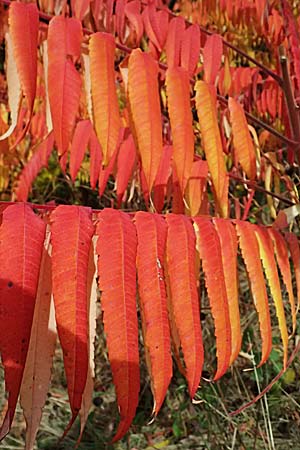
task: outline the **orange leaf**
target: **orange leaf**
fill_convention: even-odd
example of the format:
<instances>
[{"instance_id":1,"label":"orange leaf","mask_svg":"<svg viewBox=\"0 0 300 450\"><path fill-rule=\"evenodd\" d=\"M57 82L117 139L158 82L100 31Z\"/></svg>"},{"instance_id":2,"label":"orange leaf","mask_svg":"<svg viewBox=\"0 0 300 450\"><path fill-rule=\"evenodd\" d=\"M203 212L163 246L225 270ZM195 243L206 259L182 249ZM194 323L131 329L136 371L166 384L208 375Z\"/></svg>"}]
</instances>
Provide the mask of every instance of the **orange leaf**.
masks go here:
<instances>
[{"instance_id":1,"label":"orange leaf","mask_svg":"<svg viewBox=\"0 0 300 450\"><path fill-rule=\"evenodd\" d=\"M114 442L126 434L134 417L137 405L140 385L138 339L138 326L136 304L136 252L137 240L135 228L128 215L120 211L105 208L99 215L97 228L98 240L96 249L98 256L99 287L102 292L101 299L101 305L103 312L104 329L106 336L108 351L121 419L116 433L113 440Z\"/></svg>"},{"instance_id":2,"label":"orange leaf","mask_svg":"<svg viewBox=\"0 0 300 450\"><path fill-rule=\"evenodd\" d=\"M83 393L86 383L88 364L87 333L87 277L89 254L92 236L94 231L91 216L91 209L77 206L60 205L51 214L52 269L53 292L58 333L63 351L65 369L68 388L68 392L72 414L70 422L65 432L67 432L76 418L81 407Z\"/></svg>"},{"instance_id":3,"label":"orange leaf","mask_svg":"<svg viewBox=\"0 0 300 450\"><path fill-rule=\"evenodd\" d=\"M223 52L223 40L221 36L217 34L213 34L207 37L206 42L203 49L203 56L204 78L205 82L210 84L214 84L219 70L221 65L222 58Z\"/></svg>"},{"instance_id":4,"label":"orange leaf","mask_svg":"<svg viewBox=\"0 0 300 450\"><path fill-rule=\"evenodd\" d=\"M102 154L102 150L95 132L93 128L92 128L90 137L89 141L90 163L90 182L92 189L95 189L98 180L102 165L102 160L103 156Z\"/></svg>"},{"instance_id":5,"label":"orange leaf","mask_svg":"<svg viewBox=\"0 0 300 450\"><path fill-rule=\"evenodd\" d=\"M269 232L273 241L277 262L280 269L281 274L288 293L291 310L293 327L293 334L296 329L296 312L295 301L293 291L292 280L289 261L287 246L285 241L281 233L276 230L272 228L268 228L268 232Z\"/></svg>"},{"instance_id":6,"label":"orange leaf","mask_svg":"<svg viewBox=\"0 0 300 450\"><path fill-rule=\"evenodd\" d=\"M170 335L163 267L167 230L167 226L164 220L161 216L144 212L139 212L135 214L135 222L138 240L137 253L137 265L139 292L141 310L144 335L144 343L146 355L146 359L150 373L152 390L154 398L153 414L156 416L164 400L172 375L172 365Z\"/></svg>"},{"instance_id":7,"label":"orange leaf","mask_svg":"<svg viewBox=\"0 0 300 450\"><path fill-rule=\"evenodd\" d=\"M116 148L118 142L119 132L121 125L116 87L114 64L115 58L115 41L113 35L107 33L97 32L91 36L89 43L90 60L91 80L94 120L96 133L103 152L103 164L106 166L109 162Z\"/></svg>"},{"instance_id":8,"label":"orange leaf","mask_svg":"<svg viewBox=\"0 0 300 450\"><path fill-rule=\"evenodd\" d=\"M81 90L81 78L69 56L79 56L82 36L81 24L79 20L74 18L66 18L62 16L57 16L51 19L48 29L48 86L49 98L55 141L60 155L64 154L68 149L70 138L75 122L75 118L78 110Z\"/></svg>"},{"instance_id":9,"label":"orange leaf","mask_svg":"<svg viewBox=\"0 0 300 450\"><path fill-rule=\"evenodd\" d=\"M75 181L77 174L83 160L84 156L92 131L92 125L90 120L82 120L77 123L73 137L72 142L70 153L70 175L73 182Z\"/></svg>"},{"instance_id":10,"label":"orange leaf","mask_svg":"<svg viewBox=\"0 0 300 450\"><path fill-rule=\"evenodd\" d=\"M249 132L248 125L244 111L243 107L233 98L230 97L228 101L228 105L230 113L230 118L232 126L233 142L234 147L237 158L240 163L242 168L247 175L250 180L256 179L256 158L254 146Z\"/></svg>"},{"instance_id":11,"label":"orange leaf","mask_svg":"<svg viewBox=\"0 0 300 450\"><path fill-rule=\"evenodd\" d=\"M2 215L2 223L0 229L0 265L1 269L0 282L0 322L6 325L1 327L0 334L0 349L4 368L5 388L8 394L8 408L0 430L0 440L2 440L9 431L12 423L20 389L29 343L34 310L45 231L45 224L40 218L36 216L28 205L20 203L6 207Z\"/></svg>"},{"instance_id":12,"label":"orange leaf","mask_svg":"<svg viewBox=\"0 0 300 450\"><path fill-rule=\"evenodd\" d=\"M229 366L231 353L231 332L228 303L225 280L224 276L220 241L217 232L210 219L202 217L195 217L193 220L197 238L197 245L205 276L205 281L215 326L217 361L217 370L214 379L217 380L224 374Z\"/></svg>"},{"instance_id":13,"label":"orange leaf","mask_svg":"<svg viewBox=\"0 0 300 450\"><path fill-rule=\"evenodd\" d=\"M27 4L16 2L10 3L9 14L9 26L17 69L19 74L23 91L27 99L29 114L31 117L36 91L37 65L37 51L38 39L39 19L38 10L35 4L31 3Z\"/></svg>"},{"instance_id":14,"label":"orange leaf","mask_svg":"<svg viewBox=\"0 0 300 450\"><path fill-rule=\"evenodd\" d=\"M188 73L184 68L174 68L168 69L166 75L166 83L168 102L168 108L170 119L173 143L173 158L178 178L179 185L183 195L189 178L191 173L194 153L194 142L193 121L190 104L190 86Z\"/></svg>"},{"instance_id":15,"label":"orange leaf","mask_svg":"<svg viewBox=\"0 0 300 450\"><path fill-rule=\"evenodd\" d=\"M285 235L286 240L288 243L293 263L296 281L297 289L297 308L296 312L298 312L300 307L300 251L298 239L296 235L292 233L288 232Z\"/></svg>"},{"instance_id":16,"label":"orange leaf","mask_svg":"<svg viewBox=\"0 0 300 450\"><path fill-rule=\"evenodd\" d=\"M134 140L131 133L122 143L119 150L117 161L117 173L116 177L117 191L118 205L120 206L122 202L122 198L127 187L129 181L132 175L133 170L136 159L136 150Z\"/></svg>"},{"instance_id":17,"label":"orange leaf","mask_svg":"<svg viewBox=\"0 0 300 450\"><path fill-rule=\"evenodd\" d=\"M272 339L270 315L267 294L263 272L260 259L259 246L255 235L254 228L250 223L239 220L235 220L236 229L239 240L239 244L246 267L250 282L253 299L258 315L260 330L262 341L262 355L260 365L261 365L268 359L272 346Z\"/></svg>"},{"instance_id":18,"label":"orange leaf","mask_svg":"<svg viewBox=\"0 0 300 450\"><path fill-rule=\"evenodd\" d=\"M26 362L20 393L20 402L26 422L26 443L25 450L29 450L33 449L42 414L42 410L45 404L47 397L47 392L50 384L51 370L57 335L54 313L54 308L52 295L51 270L51 261L49 244L50 232L48 230L41 261L39 281L29 347Z\"/></svg>"},{"instance_id":19,"label":"orange leaf","mask_svg":"<svg viewBox=\"0 0 300 450\"><path fill-rule=\"evenodd\" d=\"M201 331L199 302L197 285L198 273L196 273L196 267L195 234L191 223L187 217L181 215L171 214L167 214L166 219L168 226L166 255L167 261L167 271L170 284L170 292L171 296L170 301L183 355L186 371L185 375L188 383L189 391L191 398L193 398L199 386L202 371L204 356Z\"/></svg>"},{"instance_id":20,"label":"orange leaf","mask_svg":"<svg viewBox=\"0 0 300 450\"><path fill-rule=\"evenodd\" d=\"M240 351L242 342L242 338L240 322L239 305L238 280L237 257L237 251L238 247L236 231L231 221L223 219L215 218L214 217L213 222L218 234L220 240L222 260L227 295L231 329L231 350L230 365L236 359Z\"/></svg>"},{"instance_id":21,"label":"orange leaf","mask_svg":"<svg viewBox=\"0 0 300 450\"><path fill-rule=\"evenodd\" d=\"M259 246L259 250L264 269L269 285L271 294L274 301L283 345L284 353L284 368L286 367L288 354L288 334L281 291L281 289L274 253L273 244L270 236L267 230L261 227L255 226L254 229Z\"/></svg>"},{"instance_id":22,"label":"orange leaf","mask_svg":"<svg viewBox=\"0 0 300 450\"><path fill-rule=\"evenodd\" d=\"M141 155L142 164L148 187L150 193L157 174L162 154L162 132L160 102L157 77L158 75L158 63L148 54L143 52L139 49L134 49L129 58L128 68L129 72L128 77L128 92L130 104L139 151Z\"/></svg>"},{"instance_id":23,"label":"orange leaf","mask_svg":"<svg viewBox=\"0 0 300 450\"><path fill-rule=\"evenodd\" d=\"M228 217L228 181L220 133L218 125L216 102L216 93L214 87L209 85L203 81L197 81L195 86L196 94L196 106L201 132L201 137L203 142L203 146L212 180L214 190L216 199L216 205L222 217Z\"/></svg>"}]
</instances>

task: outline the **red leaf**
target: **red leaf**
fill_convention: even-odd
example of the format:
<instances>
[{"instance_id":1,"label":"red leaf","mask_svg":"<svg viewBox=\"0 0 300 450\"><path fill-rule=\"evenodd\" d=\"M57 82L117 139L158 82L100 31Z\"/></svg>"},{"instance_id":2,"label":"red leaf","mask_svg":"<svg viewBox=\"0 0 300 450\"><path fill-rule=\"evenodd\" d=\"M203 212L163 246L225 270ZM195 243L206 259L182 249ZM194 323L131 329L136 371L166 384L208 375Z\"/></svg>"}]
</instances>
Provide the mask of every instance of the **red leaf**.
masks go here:
<instances>
[{"instance_id":1,"label":"red leaf","mask_svg":"<svg viewBox=\"0 0 300 450\"><path fill-rule=\"evenodd\" d=\"M48 29L48 85L49 99L55 140L60 155L64 154L68 149L71 135L75 122L75 118L78 110L81 88L81 78L69 56L79 56L82 36L81 24L79 20L74 18L66 18L62 16L58 16L51 19Z\"/></svg>"},{"instance_id":2,"label":"red leaf","mask_svg":"<svg viewBox=\"0 0 300 450\"><path fill-rule=\"evenodd\" d=\"M196 269L195 235L191 222L185 216L173 214L167 214L166 219L168 227L166 257L167 259L167 272L169 280L170 290L170 301L176 329L177 329L186 369L186 378L188 382L190 396L193 398L199 385L202 371L204 357L202 339L200 319L199 302L197 284L198 275Z\"/></svg>"},{"instance_id":3,"label":"red leaf","mask_svg":"<svg viewBox=\"0 0 300 450\"><path fill-rule=\"evenodd\" d=\"M184 31L181 44L181 54L180 61L181 61L180 65L185 69L186 69L191 77L193 76L199 59L200 53L200 29L198 24L193 24L188 28Z\"/></svg>"},{"instance_id":4,"label":"red leaf","mask_svg":"<svg viewBox=\"0 0 300 450\"><path fill-rule=\"evenodd\" d=\"M177 17L172 19L169 24L167 39L165 48L167 59L168 68L179 67L180 58L181 44L184 34L185 26L185 22L182 16Z\"/></svg>"},{"instance_id":5,"label":"red leaf","mask_svg":"<svg viewBox=\"0 0 300 450\"><path fill-rule=\"evenodd\" d=\"M203 56L204 76L204 81L210 84L214 84L219 70L221 65L222 58L223 52L223 40L221 36L217 34L213 34L207 37L205 45L203 49Z\"/></svg>"},{"instance_id":6,"label":"red leaf","mask_svg":"<svg viewBox=\"0 0 300 450\"><path fill-rule=\"evenodd\" d=\"M161 29L159 25L158 16L158 12L153 2L149 3L144 9L142 15L145 29L148 36L152 44L157 48L159 52L161 52L163 45L162 33Z\"/></svg>"},{"instance_id":7,"label":"red leaf","mask_svg":"<svg viewBox=\"0 0 300 450\"><path fill-rule=\"evenodd\" d=\"M18 73L21 81L21 85L28 102L29 115L31 116L36 92L37 64L37 51L38 39L39 19L38 10L35 4L31 3L27 4L16 2L10 3L9 14L9 26Z\"/></svg>"},{"instance_id":8,"label":"red leaf","mask_svg":"<svg viewBox=\"0 0 300 450\"><path fill-rule=\"evenodd\" d=\"M70 153L70 175L73 182L75 181L77 174L83 160L86 149L91 135L92 129L92 125L90 120L83 120L77 123L73 137Z\"/></svg>"},{"instance_id":9,"label":"red leaf","mask_svg":"<svg viewBox=\"0 0 300 450\"><path fill-rule=\"evenodd\" d=\"M134 417L137 405L140 385L138 341L138 326L136 306L136 252L137 240L135 228L128 215L120 211L110 209L106 209L99 213L97 229L98 239L97 243L99 287L102 292L101 305L103 312L103 319L109 356L121 419L116 433L113 440L114 442L125 435Z\"/></svg>"},{"instance_id":10,"label":"red leaf","mask_svg":"<svg viewBox=\"0 0 300 450\"><path fill-rule=\"evenodd\" d=\"M0 265L1 269L0 288L0 319L3 326L0 331L0 350L4 367L5 387L8 394L8 408L0 430L0 441L9 432L13 419L22 379L29 343L34 310L45 231L45 223L33 213L32 209L25 204L20 203L6 207L2 215L2 223L0 229Z\"/></svg>"},{"instance_id":11,"label":"red leaf","mask_svg":"<svg viewBox=\"0 0 300 450\"><path fill-rule=\"evenodd\" d=\"M37 175L42 168L47 166L49 158L53 148L54 138L52 131L47 137L37 148L31 159L29 161L25 166L21 173L16 191L16 196L18 201L27 201L28 196L31 186Z\"/></svg>"},{"instance_id":12,"label":"red leaf","mask_svg":"<svg viewBox=\"0 0 300 450\"><path fill-rule=\"evenodd\" d=\"M87 276L90 246L94 229L91 218L91 209L77 206L61 205L55 209L51 215L52 268L52 278L56 320L60 342L63 350L64 362L68 388L68 392L72 415L70 422L65 432L66 433L76 418L81 407L82 397L86 382L88 365L87 330L88 323L87 314Z\"/></svg>"},{"instance_id":13,"label":"red leaf","mask_svg":"<svg viewBox=\"0 0 300 450\"><path fill-rule=\"evenodd\" d=\"M209 218L195 217L193 220L197 238L197 245L205 276L205 282L211 307L213 317L215 324L215 328L217 355L217 370L214 379L217 380L225 373L229 366L231 354L231 330L229 314L227 294L223 268L222 256L220 242L217 232Z\"/></svg>"},{"instance_id":14,"label":"red leaf","mask_svg":"<svg viewBox=\"0 0 300 450\"><path fill-rule=\"evenodd\" d=\"M151 380L151 385L154 398L153 414L156 416L162 405L172 376L172 363L170 339L170 333L167 308L166 291L164 280L163 264L167 231L167 226L164 220L161 216L144 212L139 212L135 214L135 223L138 237L137 256L137 264L140 304L141 308L145 350L146 354L146 360L150 374Z\"/></svg>"},{"instance_id":15,"label":"red leaf","mask_svg":"<svg viewBox=\"0 0 300 450\"><path fill-rule=\"evenodd\" d=\"M144 29L142 17L140 13L140 9L141 5L139 0L134 0L127 3L126 2L125 9L125 14L133 28L135 29L137 46L138 45L139 45L141 38L142 38Z\"/></svg>"}]
</instances>

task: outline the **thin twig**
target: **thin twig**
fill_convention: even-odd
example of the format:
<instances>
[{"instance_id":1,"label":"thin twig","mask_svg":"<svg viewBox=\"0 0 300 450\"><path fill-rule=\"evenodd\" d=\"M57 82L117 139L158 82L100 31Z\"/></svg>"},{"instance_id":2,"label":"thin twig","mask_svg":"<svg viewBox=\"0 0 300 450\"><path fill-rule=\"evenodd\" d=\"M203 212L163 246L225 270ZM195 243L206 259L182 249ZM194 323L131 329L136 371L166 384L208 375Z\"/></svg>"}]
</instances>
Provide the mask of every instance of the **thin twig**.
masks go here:
<instances>
[{"instance_id":1,"label":"thin twig","mask_svg":"<svg viewBox=\"0 0 300 450\"><path fill-rule=\"evenodd\" d=\"M300 350L300 340L299 340L290 357L285 368L282 368L280 371L266 387L255 398L243 405L240 408L228 414L232 417L233 417L239 414L254 404L264 396L273 386L281 377L292 363L294 360L297 354Z\"/></svg>"},{"instance_id":2,"label":"thin twig","mask_svg":"<svg viewBox=\"0 0 300 450\"><path fill-rule=\"evenodd\" d=\"M234 179L239 182L245 184L250 187L256 190L257 191L263 192L264 194L269 195L291 206L295 205L296 203L288 199L287 198L273 192L267 190L261 186L254 182L249 180L244 180L244 179L229 172L228 175L230 178Z\"/></svg>"}]
</instances>

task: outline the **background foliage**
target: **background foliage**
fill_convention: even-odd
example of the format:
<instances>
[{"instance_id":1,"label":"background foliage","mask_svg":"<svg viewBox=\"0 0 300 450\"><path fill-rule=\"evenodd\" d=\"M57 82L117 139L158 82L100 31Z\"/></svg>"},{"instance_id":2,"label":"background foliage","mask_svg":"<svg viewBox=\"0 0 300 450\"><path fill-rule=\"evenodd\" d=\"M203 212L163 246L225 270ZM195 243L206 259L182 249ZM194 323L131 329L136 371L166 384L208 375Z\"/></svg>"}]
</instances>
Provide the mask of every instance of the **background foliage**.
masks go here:
<instances>
[{"instance_id":1,"label":"background foliage","mask_svg":"<svg viewBox=\"0 0 300 450\"><path fill-rule=\"evenodd\" d=\"M203 50L206 40L206 31L219 34L231 45L223 47L221 64L213 81L218 90L218 116L226 158L227 170L231 175L229 191L231 217L242 217L256 223L270 224L278 215L278 211L298 201L299 175L299 151L297 129L292 126L286 103L277 82L263 68L282 76L283 67L279 63L278 46L284 50L288 59L291 86L296 104L299 96L299 58L294 40L299 32L299 6L297 2L261 1L199 1L170 2L168 6L173 12L201 25L201 55L194 75L195 79L209 79L207 64L203 60ZM282 378L263 399L236 417L230 417L229 412L235 410L246 400L250 400L266 386L282 367L282 353L278 327L273 325L273 348L270 359L262 368L255 367L260 359L257 343L259 339L257 319L253 312L245 269L239 265L240 301L243 335L242 353L228 372L220 381L212 383L208 381L215 364L213 323L207 298L203 295L201 316L206 359L202 383L199 393L199 405L189 402L185 380L176 372L163 407L157 420L152 425L147 425L152 410L152 397L145 364L141 366L143 384L141 388L139 408L130 433L124 440L110 447L118 449L180 448L197 449L274 449L298 448L300 439L300 365L297 357ZM120 205L124 211L146 210L149 206L141 181L138 158L126 191L120 199L116 191L117 169L112 170L103 195L90 187L90 158L85 157L76 177L71 177L69 162L64 169L61 156L54 149L45 167L35 180L28 198L32 203L43 204L50 202L90 206L95 209ZM97 362L93 406L79 449L105 448L113 433L117 409L101 324L99 319L96 347ZM17 198L21 172L33 156L39 144L46 135L45 110L41 115L37 98L29 136L14 147L25 120L10 138L0 142L0 200L9 201ZM69 411L61 351L57 348L50 392L37 441L38 448L55 449L69 419ZM257 159L258 175L254 181L245 175L237 161L232 134L228 132L230 117L226 104L229 95L236 98L243 104L245 110L260 120L252 122L255 147L260 155ZM8 25L7 1L1 2L1 61L0 68L1 134L6 131L9 120L6 77L4 32ZM119 47L116 51L116 73L118 102L125 124L128 125L126 99L119 68L127 56L121 46L134 47L136 43L132 29L128 36L116 37ZM165 50L159 52L149 28L138 44L158 59L163 67L161 78L169 61ZM19 412L13 432L0 446L4 449L23 448L24 426L22 417ZM46 24L55 11L75 11L78 2L59 2L51 4L40 1L39 6ZM195 101L191 98L196 154L201 159L205 159L197 117ZM165 213L173 211L190 213L186 205L174 202L174 185L167 195L162 209ZM67 449L77 441L79 429L78 424L58 447ZM103 23L95 24L90 14L82 14L83 24L92 31L103 30ZM104 1L104 10L114 4L111 33L120 31L117 24L117 3ZM170 113L167 108L165 87L161 81L160 90L163 115L167 124ZM208 210L215 212L215 200L211 179L207 185ZM85 102L80 105L80 118L88 118ZM40 75L40 99L45 96L44 79ZM290 350L294 347L299 334L299 324L295 336L289 342ZM171 143L170 129L166 123L165 144ZM293 231L299 233L297 218L292 221ZM165 7L164 2L148 2L160 8ZM81 70L81 61L76 60L77 69ZM290 21L288 14L292 14L295 20ZM276 314L272 309L272 324ZM259 64L258 69L249 56ZM140 2L144 9L147 2ZM292 23L297 29L293 34Z\"/></svg>"}]
</instances>

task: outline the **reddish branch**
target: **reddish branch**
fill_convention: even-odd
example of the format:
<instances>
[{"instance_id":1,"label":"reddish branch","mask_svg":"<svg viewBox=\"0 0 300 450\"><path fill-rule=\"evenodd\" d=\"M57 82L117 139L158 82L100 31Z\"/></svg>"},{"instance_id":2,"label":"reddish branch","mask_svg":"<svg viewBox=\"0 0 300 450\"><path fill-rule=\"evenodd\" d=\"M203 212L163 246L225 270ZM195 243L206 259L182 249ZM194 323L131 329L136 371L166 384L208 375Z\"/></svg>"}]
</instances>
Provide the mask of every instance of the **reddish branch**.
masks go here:
<instances>
[{"instance_id":1,"label":"reddish branch","mask_svg":"<svg viewBox=\"0 0 300 450\"><path fill-rule=\"evenodd\" d=\"M285 93L286 100L289 117L290 122L292 127L293 136L299 143L300 139L300 128L299 117L298 113L300 108L296 104L294 98L288 69L287 58L282 47L280 47L280 61L283 78L283 89Z\"/></svg>"}]
</instances>

